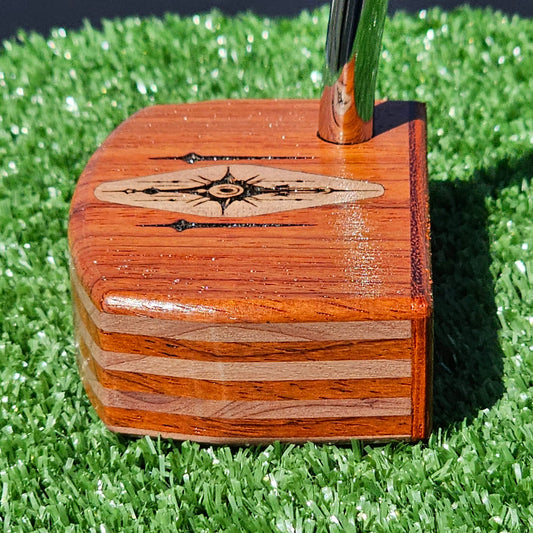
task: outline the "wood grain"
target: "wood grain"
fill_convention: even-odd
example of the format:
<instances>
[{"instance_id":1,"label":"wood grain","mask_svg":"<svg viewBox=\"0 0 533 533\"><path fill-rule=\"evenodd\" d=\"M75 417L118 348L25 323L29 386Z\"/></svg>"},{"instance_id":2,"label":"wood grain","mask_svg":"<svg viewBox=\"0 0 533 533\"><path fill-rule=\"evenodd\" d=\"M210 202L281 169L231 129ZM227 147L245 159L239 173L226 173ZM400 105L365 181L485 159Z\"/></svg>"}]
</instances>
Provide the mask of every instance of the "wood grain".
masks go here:
<instances>
[{"instance_id":1,"label":"wood grain","mask_svg":"<svg viewBox=\"0 0 533 533\"><path fill-rule=\"evenodd\" d=\"M276 362L220 362L165 358L101 351L85 331L77 329L80 346L84 345L91 354L93 358L103 369L133 372L140 372L144 370L154 375L225 381L282 381L305 380L332 380L341 375L346 379L411 378L411 361L407 359L349 360L328 361Z\"/></svg>"},{"instance_id":2,"label":"wood grain","mask_svg":"<svg viewBox=\"0 0 533 533\"><path fill-rule=\"evenodd\" d=\"M265 419L276 420L298 418L337 418L398 416L409 416L411 412L411 398L343 398L314 400L310 399L286 400L279 399L275 401L265 400L215 400L202 398L171 396L161 394L132 391L120 391L103 387L87 367L85 374L90 383L94 393L103 405L107 407L127 409L155 413L159 413L206 418L233 419Z\"/></svg>"},{"instance_id":3,"label":"wood grain","mask_svg":"<svg viewBox=\"0 0 533 533\"><path fill-rule=\"evenodd\" d=\"M410 398L412 382L411 377L399 378L363 378L359 376L353 380L341 374L343 378L325 379L312 378L298 381L296 375L290 380L277 381L272 379L251 381L210 380L206 377L196 378L155 374L149 363L140 371L136 371L128 366L124 369L104 368L93 356L86 344L80 338L79 345L79 354L81 365L84 369L88 369L102 387L119 391L156 393L174 396L219 400L248 400L252 397L256 400L268 401L283 400L310 400L370 398Z\"/></svg>"},{"instance_id":4,"label":"wood grain","mask_svg":"<svg viewBox=\"0 0 533 533\"><path fill-rule=\"evenodd\" d=\"M109 332L118 332L136 335L142 333L174 340L213 342L220 343L232 342L259 343L270 343L357 340L365 341L395 339L407 339L411 337L411 324L408 320L337 322L272 323L264 324L250 323L210 324L188 321L171 322L167 320L153 319L135 316L116 316L109 313L99 312L84 292L75 272L71 272L72 287L76 297L97 329Z\"/></svg>"},{"instance_id":5,"label":"wood grain","mask_svg":"<svg viewBox=\"0 0 533 533\"><path fill-rule=\"evenodd\" d=\"M349 418L304 418L298 419L260 420L205 418L191 416L149 412L132 409L104 406L92 390L92 384L85 373L83 374L84 384L90 399L100 417L110 429L132 434L147 434L167 436L173 438L194 440L200 442L211 442L228 444L265 443L277 440L290 442L321 441L331 442L344 441L354 438L362 438L374 440L391 439L406 439L411 437L411 416L397 416Z\"/></svg>"},{"instance_id":6,"label":"wood grain","mask_svg":"<svg viewBox=\"0 0 533 533\"><path fill-rule=\"evenodd\" d=\"M373 139L361 145L335 146L316 137L317 101L226 101L148 108L137 113L113 132L92 158L79 180L72 202L69 230L76 329L80 350L80 368L88 394L106 424L116 431L173 436L211 442L267 442L275 439L333 441L354 438L425 438L430 428L432 307L424 108L419 103L385 102L375 106ZM342 196L341 191L360 191L369 186L378 193Z\"/></svg>"},{"instance_id":7,"label":"wood grain","mask_svg":"<svg viewBox=\"0 0 533 533\"><path fill-rule=\"evenodd\" d=\"M204 361L252 362L259 361L333 361L338 360L411 359L412 338L387 340L326 342L320 341L270 343L256 342L208 342L186 341L143 335L124 334L99 330L90 319L76 296L75 290L73 290L74 307L74 316L78 326L79 336L84 335L83 330L87 331L94 343L102 350L109 352L115 352Z\"/></svg>"},{"instance_id":8,"label":"wood grain","mask_svg":"<svg viewBox=\"0 0 533 533\"><path fill-rule=\"evenodd\" d=\"M429 202L429 194L427 185L426 148L426 116L424 107L415 106L412 113L418 118L409 123L410 139L409 147L411 196L413 200L411 210L411 257L413 306L421 307L425 313L424 319L413 319L413 370L414 374L412 394L413 412L413 420L412 431L414 440L426 438L431 430L433 374L433 307L431 285L430 239Z\"/></svg>"},{"instance_id":9,"label":"wood grain","mask_svg":"<svg viewBox=\"0 0 533 533\"><path fill-rule=\"evenodd\" d=\"M276 440L292 442L320 441L331 442L347 441L354 438L370 440L397 439L406 439L411 437L411 416L347 418L301 419L279 420L239 420L201 419L196 417L172 415L167 413L147 414L129 409L107 408L104 415L109 427L137 428L143 430L153 431L157 434L182 436L189 439L201 442L216 442L228 444L268 443Z\"/></svg>"}]
</instances>

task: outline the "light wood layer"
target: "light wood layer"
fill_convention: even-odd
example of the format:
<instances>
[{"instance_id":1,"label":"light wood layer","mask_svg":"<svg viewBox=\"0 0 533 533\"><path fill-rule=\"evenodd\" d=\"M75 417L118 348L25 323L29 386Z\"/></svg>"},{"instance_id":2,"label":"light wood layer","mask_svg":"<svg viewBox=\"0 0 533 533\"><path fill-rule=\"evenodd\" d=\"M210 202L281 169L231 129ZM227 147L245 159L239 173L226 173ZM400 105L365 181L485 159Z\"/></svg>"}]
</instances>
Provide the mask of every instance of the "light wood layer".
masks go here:
<instances>
[{"instance_id":1,"label":"light wood layer","mask_svg":"<svg viewBox=\"0 0 533 533\"><path fill-rule=\"evenodd\" d=\"M99 330L94 324L73 289L72 294L74 302L74 316L77 327L83 327L97 346L103 351L136 354L155 357L166 357L207 361L249 362L260 361L313 361L395 359L407 359L411 358L412 344L411 338L386 340L329 342L319 341L270 343L216 342L178 341L174 339L141 335L124 334Z\"/></svg>"},{"instance_id":2,"label":"light wood layer","mask_svg":"<svg viewBox=\"0 0 533 533\"><path fill-rule=\"evenodd\" d=\"M336 177L284 170L262 166L228 162L222 165L212 166L198 170L193 168L127 180L121 180L103 183L95 189L95 196L102 201L136 207L155 208L185 215L190 214L196 216L237 218L262 215L326 205L351 203L383 195L384 189L382 185L359 180L348 180ZM256 201L232 200L241 196L245 191L246 186L259 193L260 198ZM197 196L198 188L202 193L208 189L212 192L207 197ZM328 191L317 194L317 190ZM225 183L219 183L222 177Z\"/></svg>"},{"instance_id":3,"label":"light wood layer","mask_svg":"<svg viewBox=\"0 0 533 533\"><path fill-rule=\"evenodd\" d=\"M297 362L220 362L159 358L150 356L109 352L105 352L98 348L84 327L79 327L80 343L85 345L95 361L104 369L127 372L146 372L154 375L223 381L270 381L331 380L342 376L346 379L404 378L411 376L411 361L405 359L395 360L387 359L366 361L362 360L313 361Z\"/></svg>"},{"instance_id":4,"label":"light wood layer","mask_svg":"<svg viewBox=\"0 0 533 533\"><path fill-rule=\"evenodd\" d=\"M150 412L203 418L260 420L265 419L276 420L298 418L302 419L329 418L378 417L389 416L407 416L411 414L411 398L386 398L295 400L260 401L256 400L215 400L169 396L160 394L125 391L103 388L87 366L83 373L90 383L94 394L105 407L127 409Z\"/></svg>"},{"instance_id":5,"label":"light wood layer","mask_svg":"<svg viewBox=\"0 0 533 533\"><path fill-rule=\"evenodd\" d=\"M353 438L377 440L395 438L411 438L411 416L363 417L359 418L273 419L264 420L203 418L165 413L155 413L130 409L104 406L95 394L85 373L83 373L84 383L87 393L99 416L110 429L119 430L124 427L123 432L133 434L147 434L167 436L174 438L189 439L201 442L213 442L231 444L266 443L275 440L294 442L316 441L337 442L347 441Z\"/></svg>"},{"instance_id":6,"label":"light wood layer","mask_svg":"<svg viewBox=\"0 0 533 533\"><path fill-rule=\"evenodd\" d=\"M97 328L106 332L118 332L133 335L142 334L176 340L212 342L271 343L319 341L323 342L349 340L374 340L407 339L411 337L411 322L406 320L339 322L289 323L271 323L265 324L249 323L211 324L183 321L174 321L132 316L118 316L98 311L82 288L75 272L71 270L71 280L76 296Z\"/></svg>"}]
</instances>

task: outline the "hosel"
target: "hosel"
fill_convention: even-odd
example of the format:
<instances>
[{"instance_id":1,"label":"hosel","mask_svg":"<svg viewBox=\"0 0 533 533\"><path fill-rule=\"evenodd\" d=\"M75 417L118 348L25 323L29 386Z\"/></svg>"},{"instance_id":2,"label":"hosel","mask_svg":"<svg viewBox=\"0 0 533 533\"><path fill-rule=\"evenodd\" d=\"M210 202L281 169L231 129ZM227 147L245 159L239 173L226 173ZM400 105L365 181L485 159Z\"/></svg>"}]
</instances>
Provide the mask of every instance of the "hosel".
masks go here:
<instances>
[{"instance_id":1,"label":"hosel","mask_svg":"<svg viewBox=\"0 0 533 533\"><path fill-rule=\"evenodd\" d=\"M320 103L318 135L323 140L337 144L353 144L367 141L372 137L375 88L384 23L386 17L388 0L332 0L326 44L326 57L324 81L325 84Z\"/></svg>"}]
</instances>

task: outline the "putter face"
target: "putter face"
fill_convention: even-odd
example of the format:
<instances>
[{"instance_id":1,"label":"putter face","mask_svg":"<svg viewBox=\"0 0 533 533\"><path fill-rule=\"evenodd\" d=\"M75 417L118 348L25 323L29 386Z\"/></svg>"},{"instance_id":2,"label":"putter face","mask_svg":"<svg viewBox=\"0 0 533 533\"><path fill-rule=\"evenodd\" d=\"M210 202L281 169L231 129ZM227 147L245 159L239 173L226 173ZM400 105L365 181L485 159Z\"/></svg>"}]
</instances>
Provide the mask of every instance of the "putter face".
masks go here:
<instances>
[{"instance_id":1,"label":"putter face","mask_svg":"<svg viewBox=\"0 0 533 533\"><path fill-rule=\"evenodd\" d=\"M351 439L420 439L428 436L431 393L431 302L424 106L414 102L382 102L373 109L373 138L361 144L333 144L317 134L317 119L323 120L324 99L330 98L331 89L326 88L322 101L306 100L224 101L150 107L139 112L116 129L92 157L78 183L72 202L69 230L72 287L80 372L90 399L105 424L114 431L217 443L243 443L280 441L345 441Z\"/></svg>"}]
</instances>

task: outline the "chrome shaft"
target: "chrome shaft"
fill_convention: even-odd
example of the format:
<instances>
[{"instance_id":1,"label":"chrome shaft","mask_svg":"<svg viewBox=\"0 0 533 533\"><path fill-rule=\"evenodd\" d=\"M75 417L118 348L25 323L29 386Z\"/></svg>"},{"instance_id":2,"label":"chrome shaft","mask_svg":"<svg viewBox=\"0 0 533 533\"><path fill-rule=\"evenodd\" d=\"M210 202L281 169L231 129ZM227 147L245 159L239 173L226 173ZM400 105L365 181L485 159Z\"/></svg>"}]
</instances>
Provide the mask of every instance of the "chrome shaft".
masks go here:
<instances>
[{"instance_id":1,"label":"chrome shaft","mask_svg":"<svg viewBox=\"0 0 533 533\"><path fill-rule=\"evenodd\" d=\"M318 135L323 139L336 144L353 144L366 141L372 137L374 100L375 88L383 31L387 10L388 0L332 0L326 45L326 59L324 80L325 84L320 104Z\"/></svg>"}]
</instances>

